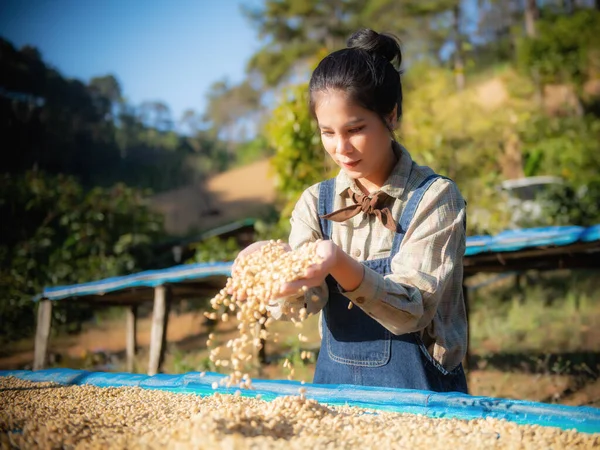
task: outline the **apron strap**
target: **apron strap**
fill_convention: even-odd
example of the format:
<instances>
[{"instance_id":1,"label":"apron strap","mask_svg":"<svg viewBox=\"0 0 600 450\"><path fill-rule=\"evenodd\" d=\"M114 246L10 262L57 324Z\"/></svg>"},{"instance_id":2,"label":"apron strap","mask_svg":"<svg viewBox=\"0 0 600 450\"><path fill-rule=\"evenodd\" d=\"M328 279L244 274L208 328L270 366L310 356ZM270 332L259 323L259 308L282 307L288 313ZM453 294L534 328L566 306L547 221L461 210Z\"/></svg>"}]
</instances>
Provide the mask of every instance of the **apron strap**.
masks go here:
<instances>
[{"instance_id":1,"label":"apron strap","mask_svg":"<svg viewBox=\"0 0 600 450\"><path fill-rule=\"evenodd\" d=\"M321 218L321 216L328 214L333 211L335 188L335 178L331 178L320 183L319 186L318 212L322 237L325 241L331 239L331 221Z\"/></svg>"},{"instance_id":2,"label":"apron strap","mask_svg":"<svg viewBox=\"0 0 600 450\"><path fill-rule=\"evenodd\" d=\"M432 174L425 179L421 183L414 191L407 203L398 222L398 228L393 243L390 258L392 258L399 250L404 236L409 226L412 221L420 203L425 194L431 185L439 178L447 179L447 178L437 174Z\"/></svg>"}]
</instances>

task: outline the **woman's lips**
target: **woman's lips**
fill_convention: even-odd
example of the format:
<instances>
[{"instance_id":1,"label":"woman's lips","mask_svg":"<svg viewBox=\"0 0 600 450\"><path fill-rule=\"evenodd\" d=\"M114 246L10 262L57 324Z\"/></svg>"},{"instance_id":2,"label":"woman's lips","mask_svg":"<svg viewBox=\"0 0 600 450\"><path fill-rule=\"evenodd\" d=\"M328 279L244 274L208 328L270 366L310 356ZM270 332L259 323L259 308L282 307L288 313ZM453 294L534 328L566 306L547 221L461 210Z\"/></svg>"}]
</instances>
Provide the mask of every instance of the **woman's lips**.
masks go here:
<instances>
[{"instance_id":1,"label":"woman's lips","mask_svg":"<svg viewBox=\"0 0 600 450\"><path fill-rule=\"evenodd\" d=\"M360 162L362 160L358 160L358 161L345 162L341 162L342 166L349 169L351 168L355 168Z\"/></svg>"}]
</instances>

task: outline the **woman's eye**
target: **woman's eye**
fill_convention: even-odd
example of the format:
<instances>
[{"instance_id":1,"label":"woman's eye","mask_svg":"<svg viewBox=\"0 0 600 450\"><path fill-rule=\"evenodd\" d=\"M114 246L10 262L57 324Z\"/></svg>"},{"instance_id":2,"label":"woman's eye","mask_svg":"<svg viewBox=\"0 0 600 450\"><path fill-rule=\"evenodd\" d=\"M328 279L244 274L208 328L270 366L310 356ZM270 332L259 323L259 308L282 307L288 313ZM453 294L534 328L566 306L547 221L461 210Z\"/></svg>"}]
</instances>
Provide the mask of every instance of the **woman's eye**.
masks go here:
<instances>
[{"instance_id":1,"label":"woman's eye","mask_svg":"<svg viewBox=\"0 0 600 450\"><path fill-rule=\"evenodd\" d=\"M364 128L364 126L359 126L361 127L358 127L348 130L349 133L357 133L363 130Z\"/></svg>"},{"instance_id":2,"label":"woman's eye","mask_svg":"<svg viewBox=\"0 0 600 450\"><path fill-rule=\"evenodd\" d=\"M327 136L332 136L333 134L333 132L328 130L322 130L321 133L322 135Z\"/></svg>"}]
</instances>

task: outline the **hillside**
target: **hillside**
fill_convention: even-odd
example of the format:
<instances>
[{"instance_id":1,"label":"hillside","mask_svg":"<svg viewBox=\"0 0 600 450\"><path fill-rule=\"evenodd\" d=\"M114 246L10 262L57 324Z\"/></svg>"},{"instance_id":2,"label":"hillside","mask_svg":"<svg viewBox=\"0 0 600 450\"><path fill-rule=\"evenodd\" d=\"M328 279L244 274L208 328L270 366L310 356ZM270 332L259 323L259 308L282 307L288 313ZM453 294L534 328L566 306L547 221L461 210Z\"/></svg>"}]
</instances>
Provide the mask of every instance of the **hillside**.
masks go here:
<instances>
[{"instance_id":1,"label":"hillside","mask_svg":"<svg viewBox=\"0 0 600 450\"><path fill-rule=\"evenodd\" d=\"M199 183L153 196L150 200L151 207L164 214L166 231L172 235L184 235L193 231L203 231L241 219L258 215L269 208L275 202L276 194L274 181L269 171L269 159L259 161L219 174L209 179L203 184Z\"/></svg>"}]
</instances>

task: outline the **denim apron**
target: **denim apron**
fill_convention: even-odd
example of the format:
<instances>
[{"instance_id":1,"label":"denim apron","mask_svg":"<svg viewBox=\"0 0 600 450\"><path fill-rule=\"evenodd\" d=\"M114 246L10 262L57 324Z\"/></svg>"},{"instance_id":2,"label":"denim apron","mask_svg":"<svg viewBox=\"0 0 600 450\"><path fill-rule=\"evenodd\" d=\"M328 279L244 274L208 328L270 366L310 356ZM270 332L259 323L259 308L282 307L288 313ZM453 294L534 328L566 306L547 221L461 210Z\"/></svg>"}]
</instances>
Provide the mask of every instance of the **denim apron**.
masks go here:
<instances>
[{"instance_id":1,"label":"denim apron","mask_svg":"<svg viewBox=\"0 0 600 450\"><path fill-rule=\"evenodd\" d=\"M357 306L348 309L349 299L340 292L337 282L330 276L326 279L329 290L329 298L322 312L322 341L313 382L320 384L346 384L426 390L440 392L467 392L466 378L461 364L450 373L432 358L422 341L419 333L393 334ZM383 275L391 274L391 260L398 251L405 233L425 192L439 176L435 174L427 178L416 189L403 211L389 257L361 263ZM335 189L335 178L320 183L318 210L320 216L332 212ZM320 219L323 239L331 239L331 221Z\"/></svg>"}]
</instances>

